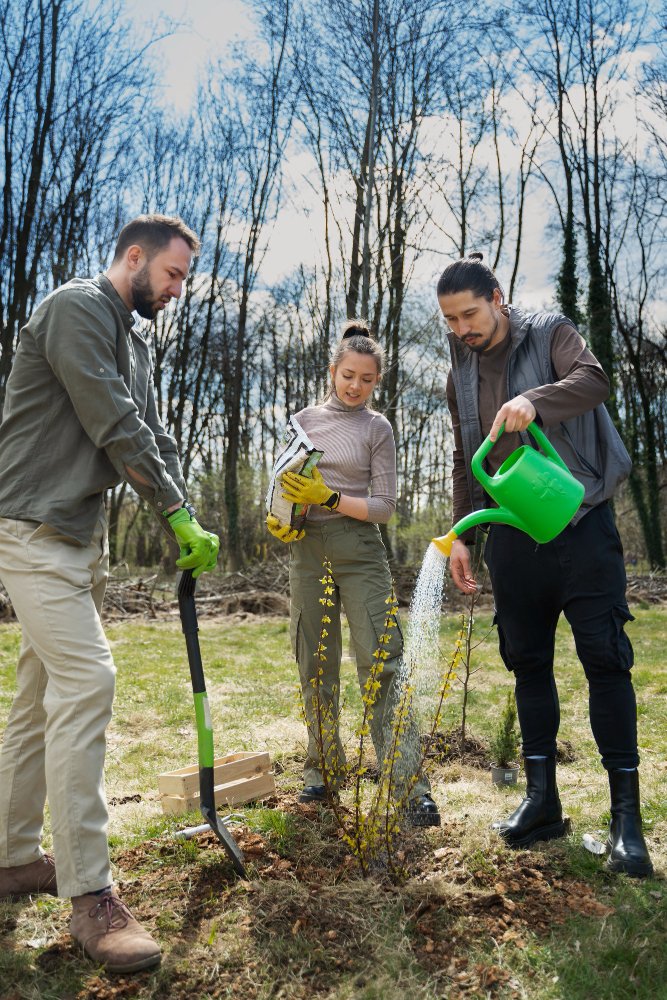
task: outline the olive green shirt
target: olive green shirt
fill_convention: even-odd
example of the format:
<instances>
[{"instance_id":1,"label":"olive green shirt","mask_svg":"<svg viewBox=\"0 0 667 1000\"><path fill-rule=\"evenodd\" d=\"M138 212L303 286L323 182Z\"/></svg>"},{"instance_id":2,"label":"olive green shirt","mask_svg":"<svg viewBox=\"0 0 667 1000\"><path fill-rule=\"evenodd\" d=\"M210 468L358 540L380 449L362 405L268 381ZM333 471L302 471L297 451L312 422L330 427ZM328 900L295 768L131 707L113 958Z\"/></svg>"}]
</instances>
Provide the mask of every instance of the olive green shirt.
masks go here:
<instances>
[{"instance_id":1,"label":"olive green shirt","mask_svg":"<svg viewBox=\"0 0 667 1000\"><path fill-rule=\"evenodd\" d=\"M46 522L84 545L88 543L102 512L104 491L125 479L160 514L187 495L175 441L160 424L155 403L150 352L143 336L134 325L134 318L105 274L91 279L74 279L44 298L21 331L19 345L8 381L0 434L0 517ZM148 487L136 481L128 471L128 465L150 483Z\"/></svg>"}]
</instances>

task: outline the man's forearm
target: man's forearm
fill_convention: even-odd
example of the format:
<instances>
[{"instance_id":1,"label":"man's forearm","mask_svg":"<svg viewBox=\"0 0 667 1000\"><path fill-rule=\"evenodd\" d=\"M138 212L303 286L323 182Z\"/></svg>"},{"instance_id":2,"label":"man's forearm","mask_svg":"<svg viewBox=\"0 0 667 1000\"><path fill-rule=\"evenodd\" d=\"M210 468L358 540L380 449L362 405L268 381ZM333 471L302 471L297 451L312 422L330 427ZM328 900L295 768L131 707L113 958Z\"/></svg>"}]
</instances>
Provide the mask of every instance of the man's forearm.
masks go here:
<instances>
[{"instance_id":1,"label":"man's forearm","mask_svg":"<svg viewBox=\"0 0 667 1000\"><path fill-rule=\"evenodd\" d=\"M125 465L127 477L130 482L133 480L147 488L152 488L153 484L151 483L142 475L136 470L129 466ZM183 501L179 500L178 502L165 508L166 513L171 513L176 510L181 506Z\"/></svg>"}]
</instances>

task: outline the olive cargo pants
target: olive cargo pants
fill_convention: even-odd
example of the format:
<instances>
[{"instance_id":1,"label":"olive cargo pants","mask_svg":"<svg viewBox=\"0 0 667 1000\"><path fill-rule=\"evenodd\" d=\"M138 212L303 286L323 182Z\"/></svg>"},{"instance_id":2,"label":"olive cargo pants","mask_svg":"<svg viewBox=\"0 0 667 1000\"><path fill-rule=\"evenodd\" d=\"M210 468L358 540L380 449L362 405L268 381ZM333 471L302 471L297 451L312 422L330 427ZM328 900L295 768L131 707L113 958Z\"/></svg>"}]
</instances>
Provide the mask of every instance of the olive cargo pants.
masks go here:
<instances>
[{"instance_id":1,"label":"olive cargo pants","mask_svg":"<svg viewBox=\"0 0 667 1000\"><path fill-rule=\"evenodd\" d=\"M345 755L338 729L341 659L342 655L341 606L346 613L362 694L374 661L373 654L378 648L380 637L388 630L389 644L380 647L389 653L380 676L380 688L374 703L371 736L380 766L392 734L392 718L401 694L400 668L402 663L403 639L399 620L395 628L385 629L392 583L385 551L377 525L342 516L328 522L307 522L305 538L290 547L291 628L292 649L298 664L308 735L308 748L304 776L304 785L323 785L318 738L320 728L325 760L335 783L344 775ZM401 749L402 757L411 763L420 759L418 734L414 725L410 725ZM322 604L325 557L329 559L334 582L331 608ZM318 706L313 683L321 667L323 671L320 688L320 715L325 721L318 726ZM421 776L409 795L413 798L430 790L430 784ZM326 661L315 657L323 626L328 634L324 640ZM322 626L324 613L332 620Z\"/></svg>"}]
</instances>

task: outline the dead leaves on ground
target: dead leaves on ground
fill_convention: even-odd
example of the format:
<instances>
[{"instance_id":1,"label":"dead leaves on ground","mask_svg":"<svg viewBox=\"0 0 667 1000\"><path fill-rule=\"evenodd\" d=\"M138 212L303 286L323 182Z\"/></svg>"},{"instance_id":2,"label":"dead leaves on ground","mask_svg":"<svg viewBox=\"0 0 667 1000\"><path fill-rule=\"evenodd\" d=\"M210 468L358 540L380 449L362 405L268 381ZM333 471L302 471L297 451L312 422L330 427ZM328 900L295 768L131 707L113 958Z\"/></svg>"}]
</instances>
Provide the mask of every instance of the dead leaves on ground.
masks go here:
<instances>
[{"instance_id":1,"label":"dead leaves on ground","mask_svg":"<svg viewBox=\"0 0 667 1000\"><path fill-rule=\"evenodd\" d=\"M137 914L150 922L168 907L179 926L172 940L195 941L198 952L216 937L214 928L232 910L239 959L229 959L218 984L206 983L207 996L229 996L229 989L242 989L248 1000L261 994L262 976L248 973L255 960L268 963L264 974L289 983L295 999L325 996L333 975L368 976L376 955L379 969L389 941L403 949L448 998L491 996L502 988L504 997L514 995L513 981L506 965L474 962L469 955L490 943L520 950L575 914L602 920L614 911L597 898L593 885L564 875L557 850L508 852L502 845L482 855L466 856L455 824L429 839L418 833L410 835L404 849L413 877L401 887L379 874L365 882L336 838L334 828L326 832L321 811L283 802L283 810L292 812L298 824L295 842L285 857L272 844L271 835L240 827L234 832L252 874L252 881L238 882L215 836L209 832L196 835L197 856L189 863L182 859L169 864L175 846L155 841L123 853L116 861L130 877L123 885L124 894ZM179 1000L202 987L194 961L188 974L180 966L169 979L169 995ZM314 859L299 842L312 826L326 842L322 853ZM97 992L83 993L79 999L111 1000L131 993L105 993L100 985Z\"/></svg>"}]
</instances>

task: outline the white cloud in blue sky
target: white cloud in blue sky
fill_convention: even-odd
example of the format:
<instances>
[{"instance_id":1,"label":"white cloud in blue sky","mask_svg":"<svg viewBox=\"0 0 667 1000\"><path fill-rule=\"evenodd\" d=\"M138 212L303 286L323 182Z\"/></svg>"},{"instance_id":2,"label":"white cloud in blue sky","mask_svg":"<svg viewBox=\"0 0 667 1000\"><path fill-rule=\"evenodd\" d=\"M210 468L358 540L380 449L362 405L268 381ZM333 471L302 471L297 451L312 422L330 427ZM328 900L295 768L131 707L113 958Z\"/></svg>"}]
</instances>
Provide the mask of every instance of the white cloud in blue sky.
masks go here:
<instances>
[{"instance_id":1,"label":"white cloud in blue sky","mask_svg":"<svg viewBox=\"0 0 667 1000\"><path fill-rule=\"evenodd\" d=\"M246 5L240 0L142 0L140 5L126 8L125 17L131 20L143 40L154 37L167 28L171 20L175 25L169 36L156 42L152 50L152 58L157 66L164 103L181 112L187 111L195 94L198 74L209 60L217 58L232 41L252 36L254 26Z\"/></svg>"},{"instance_id":2,"label":"white cloud in blue sky","mask_svg":"<svg viewBox=\"0 0 667 1000\"><path fill-rule=\"evenodd\" d=\"M251 13L243 0L142 0L141 6L127 7L124 16L132 21L140 40L154 38L174 23L167 38L157 40L152 48L152 58L157 71L164 105L185 114L192 104L198 77L208 62L223 56L226 48L236 39L251 39L256 29ZM316 190L317 180L312 174L313 164L292 145L289 158L285 165L285 187L281 210L269 233L267 252L262 265L262 283L271 284L293 271L302 262L312 263L320 257L322 249L323 215ZM517 299L530 309L553 305L554 278L559 262L558 238L550 224L555 218L546 190L534 181L528 198ZM620 85L617 92L618 105L616 112L617 130L627 141L636 130L636 110L632 78L636 76L647 53L645 48L633 54L628 67L630 80ZM414 284L428 290L447 260L442 254L426 252L416 263L413 275ZM498 269L499 278L509 283L510 257ZM346 180L341 178L340 193L344 199ZM507 160L512 160L513 151L507 148Z\"/></svg>"}]
</instances>

